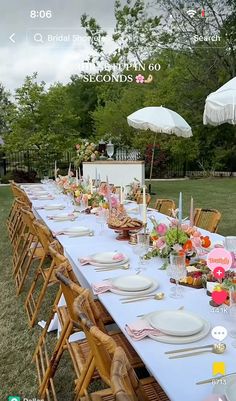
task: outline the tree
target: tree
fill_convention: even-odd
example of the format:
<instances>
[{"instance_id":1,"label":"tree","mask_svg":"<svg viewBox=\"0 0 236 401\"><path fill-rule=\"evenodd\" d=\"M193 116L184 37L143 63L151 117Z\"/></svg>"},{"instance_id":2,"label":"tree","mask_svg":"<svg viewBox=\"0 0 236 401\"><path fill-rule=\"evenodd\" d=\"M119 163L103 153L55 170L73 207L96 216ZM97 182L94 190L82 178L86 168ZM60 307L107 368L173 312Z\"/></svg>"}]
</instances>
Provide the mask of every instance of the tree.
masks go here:
<instances>
[{"instance_id":1,"label":"tree","mask_svg":"<svg viewBox=\"0 0 236 401\"><path fill-rule=\"evenodd\" d=\"M29 151L35 150L37 157L36 168L47 173L49 168L53 163L56 157L59 157L67 150L73 149L78 140L79 133L77 130L77 122L80 117L71 111L70 103L70 99L68 95L68 87L58 83L53 85L46 91L44 82L37 83L37 73L31 76L27 76L22 86L16 90L15 100L16 102L16 108L15 117L11 124L11 132L5 136L5 147L7 151Z\"/></svg>"},{"instance_id":2,"label":"tree","mask_svg":"<svg viewBox=\"0 0 236 401\"><path fill-rule=\"evenodd\" d=\"M14 115L14 106L12 102L10 100L10 93L6 92L2 84L0 82L0 136L4 136L3 135L8 133L10 129L10 122L12 119Z\"/></svg>"},{"instance_id":3,"label":"tree","mask_svg":"<svg viewBox=\"0 0 236 401\"><path fill-rule=\"evenodd\" d=\"M104 39L107 35L107 32L103 30L93 17L84 14L81 19L82 28L84 27L90 40L90 44L97 54L97 58L90 56L89 62L96 60L97 62L106 61L112 65L119 63L124 64L128 63L132 60L140 63L150 57L156 49L156 40L160 35L160 17L152 16L148 5L142 0L127 0L125 5L123 6L120 0L115 0L114 13L116 20L116 24L112 38L116 47L114 51L110 54L106 53L104 49Z\"/></svg>"}]
</instances>

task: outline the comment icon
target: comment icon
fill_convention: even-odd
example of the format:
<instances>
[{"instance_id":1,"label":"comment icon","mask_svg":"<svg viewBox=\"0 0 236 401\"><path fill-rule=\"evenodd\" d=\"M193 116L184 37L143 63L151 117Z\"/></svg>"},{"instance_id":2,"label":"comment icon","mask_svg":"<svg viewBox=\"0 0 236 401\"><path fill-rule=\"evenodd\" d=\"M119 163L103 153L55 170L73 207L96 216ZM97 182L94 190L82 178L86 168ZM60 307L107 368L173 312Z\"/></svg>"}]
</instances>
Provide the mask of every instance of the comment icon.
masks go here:
<instances>
[{"instance_id":1,"label":"comment icon","mask_svg":"<svg viewBox=\"0 0 236 401\"><path fill-rule=\"evenodd\" d=\"M212 329L211 333L212 337L217 340L221 342L226 338L228 333L226 328L222 326L216 326Z\"/></svg>"}]
</instances>

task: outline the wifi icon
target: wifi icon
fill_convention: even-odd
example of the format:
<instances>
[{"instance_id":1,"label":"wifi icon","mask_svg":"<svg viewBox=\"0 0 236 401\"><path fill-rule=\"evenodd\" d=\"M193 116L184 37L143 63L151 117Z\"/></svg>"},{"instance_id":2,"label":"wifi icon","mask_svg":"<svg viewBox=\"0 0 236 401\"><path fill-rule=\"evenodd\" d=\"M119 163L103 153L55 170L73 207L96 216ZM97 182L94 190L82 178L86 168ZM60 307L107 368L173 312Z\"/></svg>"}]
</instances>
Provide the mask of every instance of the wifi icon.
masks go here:
<instances>
[{"instance_id":1,"label":"wifi icon","mask_svg":"<svg viewBox=\"0 0 236 401\"><path fill-rule=\"evenodd\" d=\"M187 11L187 15L191 18L192 18L196 15L196 11L192 9Z\"/></svg>"}]
</instances>

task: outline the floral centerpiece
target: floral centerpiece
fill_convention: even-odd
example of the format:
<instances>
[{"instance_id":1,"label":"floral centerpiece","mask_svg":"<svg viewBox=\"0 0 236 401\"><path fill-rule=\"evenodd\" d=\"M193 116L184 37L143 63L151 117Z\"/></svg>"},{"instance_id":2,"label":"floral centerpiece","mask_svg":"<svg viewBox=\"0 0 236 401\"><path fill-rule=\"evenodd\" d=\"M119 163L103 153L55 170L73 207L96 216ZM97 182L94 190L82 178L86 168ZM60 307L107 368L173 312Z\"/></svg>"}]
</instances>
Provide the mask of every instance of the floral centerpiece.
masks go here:
<instances>
[{"instance_id":1,"label":"floral centerpiece","mask_svg":"<svg viewBox=\"0 0 236 401\"><path fill-rule=\"evenodd\" d=\"M132 200L136 200L136 198L139 192L141 193L141 188L139 180L138 181L135 177L134 180L130 185L129 184L130 189L126 197L128 198L126 199Z\"/></svg>"},{"instance_id":2,"label":"floral centerpiece","mask_svg":"<svg viewBox=\"0 0 236 401\"><path fill-rule=\"evenodd\" d=\"M56 179L56 183L63 193L72 193L76 190L78 186L76 182L76 178L74 176L73 172L70 172L70 174L65 176L63 176L59 175Z\"/></svg>"},{"instance_id":3,"label":"floral centerpiece","mask_svg":"<svg viewBox=\"0 0 236 401\"><path fill-rule=\"evenodd\" d=\"M91 142L91 143L85 140L82 141L76 145L76 156L74 159L74 161L75 165L80 166L80 164L84 161L94 161L99 158L100 153L98 151L95 144Z\"/></svg>"},{"instance_id":4,"label":"floral centerpiece","mask_svg":"<svg viewBox=\"0 0 236 401\"><path fill-rule=\"evenodd\" d=\"M208 236L203 236L199 230L195 227L191 227L187 224L182 224L179 226L178 220L172 220L169 227L163 223L159 223L151 216L151 220L153 224L153 228L150 234L151 238L153 242L153 247L151 251L146 254L146 258L151 258L157 256L164 258L168 258L171 252L175 252L180 253L184 252L186 255L186 259L188 260L192 257L198 254L204 253L205 249L210 247L211 242Z\"/></svg>"}]
</instances>

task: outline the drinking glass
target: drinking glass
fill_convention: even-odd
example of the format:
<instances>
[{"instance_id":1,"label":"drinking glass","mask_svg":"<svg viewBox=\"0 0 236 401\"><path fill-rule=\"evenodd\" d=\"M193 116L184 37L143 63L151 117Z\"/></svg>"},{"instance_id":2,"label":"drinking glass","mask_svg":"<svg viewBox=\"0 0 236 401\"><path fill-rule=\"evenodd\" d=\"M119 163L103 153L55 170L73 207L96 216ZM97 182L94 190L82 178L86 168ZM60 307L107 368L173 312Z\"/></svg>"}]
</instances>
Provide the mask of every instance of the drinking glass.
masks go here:
<instances>
[{"instance_id":1,"label":"drinking glass","mask_svg":"<svg viewBox=\"0 0 236 401\"><path fill-rule=\"evenodd\" d=\"M104 233L104 229L107 218L106 209L105 209L101 207L102 208L99 208L97 216L97 222L100 226L100 230L99 234L103 234Z\"/></svg>"},{"instance_id":2,"label":"drinking glass","mask_svg":"<svg viewBox=\"0 0 236 401\"><path fill-rule=\"evenodd\" d=\"M232 344L235 348L236 346L236 286L234 286L230 288L229 295L230 300L229 313L230 321L232 324L232 329L229 330L229 335L233 338L235 339Z\"/></svg>"},{"instance_id":3,"label":"drinking glass","mask_svg":"<svg viewBox=\"0 0 236 401\"><path fill-rule=\"evenodd\" d=\"M172 278L175 279L176 285L175 284L175 289L172 293L171 291L170 297L175 298L180 298L183 296L182 292L179 287L179 280L185 277L187 273L185 261L185 254L181 255L179 255L175 253L171 253L170 256L170 266Z\"/></svg>"},{"instance_id":4,"label":"drinking glass","mask_svg":"<svg viewBox=\"0 0 236 401\"><path fill-rule=\"evenodd\" d=\"M140 271L145 269L144 265L145 263L144 255L148 252L150 241L150 235L148 234L141 233L137 234L137 244L133 246L133 252L138 256L139 256L138 264L135 268L136 273L139 273Z\"/></svg>"}]
</instances>

